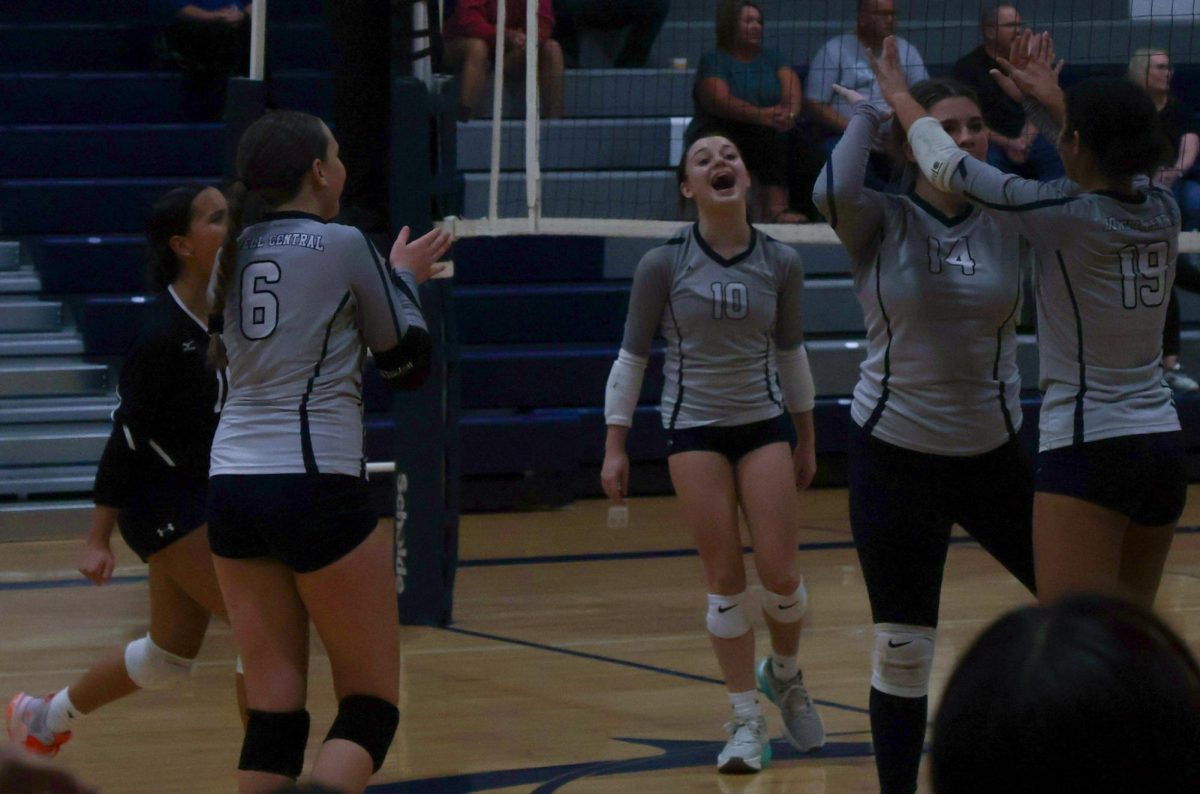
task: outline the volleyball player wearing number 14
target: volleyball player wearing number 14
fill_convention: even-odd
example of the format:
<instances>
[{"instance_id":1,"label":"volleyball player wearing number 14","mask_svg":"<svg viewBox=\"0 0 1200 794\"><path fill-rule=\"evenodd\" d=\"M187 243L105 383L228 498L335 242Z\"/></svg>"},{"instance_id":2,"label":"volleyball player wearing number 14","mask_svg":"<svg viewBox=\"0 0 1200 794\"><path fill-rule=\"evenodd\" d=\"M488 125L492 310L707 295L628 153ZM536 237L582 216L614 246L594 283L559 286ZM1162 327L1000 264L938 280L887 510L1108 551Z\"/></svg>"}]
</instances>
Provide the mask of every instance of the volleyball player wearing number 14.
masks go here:
<instances>
[{"instance_id":1,"label":"volleyball player wearing number 14","mask_svg":"<svg viewBox=\"0 0 1200 794\"><path fill-rule=\"evenodd\" d=\"M1037 303L1042 401L1033 529L1038 594L1043 603L1080 590L1120 593L1148 606L1153 603L1187 489L1179 419L1161 369L1161 337L1178 249L1180 210L1170 191L1147 183L1141 175L1154 173L1166 155L1155 104L1144 90L1122 79L1093 79L1073 87L1065 96L1058 85L1051 39L1028 31L1015 41L1006 66L1011 77L993 73L1010 96L1024 101L1030 116L1059 148L1072 189L1015 178L965 156L910 96L891 41L876 67L885 96L908 131L921 170L942 190L965 197L991 215L1015 222L1038 252Z\"/></svg>"},{"instance_id":2,"label":"volleyball player wearing number 14","mask_svg":"<svg viewBox=\"0 0 1200 794\"><path fill-rule=\"evenodd\" d=\"M346 172L331 133L319 119L302 113L275 110L248 127L239 144L230 231L213 282L213 355L228 358L229 394L212 447L209 494L210 536L217 575L244 664L249 715L237 776L240 793L278 791L301 772L309 728L306 704L310 617L328 653L339 710L315 760L311 782L342 792L360 792L384 760L398 724L399 630L390 532L376 531L376 514L371 510L363 456L362 371L368 346L383 379L399 389L418 386L430 368L431 342L417 301L416 286L439 269L434 263L448 248L451 238L439 229L409 243L406 226L385 262L358 229L326 222L337 215Z\"/></svg>"},{"instance_id":3,"label":"volleyball player wearing number 14","mask_svg":"<svg viewBox=\"0 0 1200 794\"><path fill-rule=\"evenodd\" d=\"M854 106L848 128L815 184L814 200L848 250L856 292L867 326L868 350L853 397L848 450L850 522L872 609L874 638L869 706L876 765L882 794L910 794L916 790L927 719L928 698L943 575L952 525L959 524L1030 590L1034 580L1031 535L1034 466L1017 436L1022 420L1015 326L1021 303L1022 244L1014 229L977 210L961 197L940 193L919 173L907 195L888 195L862 186L872 145L888 113L852 91L835 86ZM935 79L918 82L912 90L921 107L947 129L969 159L987 157L987 131L974 91L954 81Z\"/></svg>"}]
</instances>

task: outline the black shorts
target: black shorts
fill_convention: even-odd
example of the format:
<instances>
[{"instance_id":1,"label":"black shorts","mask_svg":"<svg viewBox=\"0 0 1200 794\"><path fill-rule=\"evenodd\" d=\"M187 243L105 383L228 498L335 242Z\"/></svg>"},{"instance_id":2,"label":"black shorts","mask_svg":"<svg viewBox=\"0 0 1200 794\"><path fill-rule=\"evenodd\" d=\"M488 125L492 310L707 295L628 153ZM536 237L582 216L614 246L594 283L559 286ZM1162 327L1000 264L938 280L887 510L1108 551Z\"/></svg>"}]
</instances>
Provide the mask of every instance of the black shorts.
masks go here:
<instances>
[{"instance_id":1,"label":"black shorts","mask_svg":"<svg viewBox=\"0 0 1200 794\"><path fill-rule=\"evenodd\" d=\"M1115 511L1144 526L1161 526L1176 522L1182 514L1186 499L1187 482L1182 431L1123 436L1048 450L1037 454L1036 491L1074 497Z\"/></svg>"},{"instance_id":2,"label":"black shorts","mask_svg":"<svg viewBox=\"0 0 1200 794\"><path fill-rule=\"evenodd\" d=\"M741 425L727 426L708 425L690 428L667 430L668 456L689 451L712 451L723 455L735 464L743 456L754 450L772 443L786 442L793 450L799 441L790 415L785 413L771 419Z\"/></svg>"},{"instance_id":3,"label":"black shorts","mask_svg":"<svg viewBox=\"0 0 1200 794\"><path fill-rule=\"evenodd\" d=\"M207 512L207 482L187 482L155 480L145 483L137 503L119 510L117 521L119 532L126 543L144 563L148 558L205 524Z\"/></svg>"},{"instance_id":4,"label":"black shorts","mask_svg":"<svg viewBox=\"0 0 1200 794\"><path fill-rule=\"evenodd\" d=\"M339 474L270 474L266 475L216 475L209 480L209 539L214 556L236 559L269 557L280 561L297 573L312 572L333 563L361 544L375 528L377 520L370 502L368 485L365 479Z\"/></svg>"}]
</instances>

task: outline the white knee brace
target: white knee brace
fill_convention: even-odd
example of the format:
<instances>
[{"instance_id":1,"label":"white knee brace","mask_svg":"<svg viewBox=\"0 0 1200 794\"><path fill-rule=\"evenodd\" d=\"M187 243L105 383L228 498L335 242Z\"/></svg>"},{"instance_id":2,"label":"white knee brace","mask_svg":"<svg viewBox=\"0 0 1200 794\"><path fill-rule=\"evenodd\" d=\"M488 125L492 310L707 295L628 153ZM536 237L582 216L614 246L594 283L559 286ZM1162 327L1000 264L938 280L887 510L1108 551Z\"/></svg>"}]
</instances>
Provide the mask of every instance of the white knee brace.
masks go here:
<instances>
[{"instance_id":1,"label":"white knee brace","mask_svg":"<svg viewBox=\"0 0 1200 794\"><path fill-rule=\"evenodd\" d=\"M127 673L130 679L141 688L151 690L164 688L185 681L190 676L195 660L174 655L157 646L148 635L128 644L125 650L125 664Z\"/></svg>"},{"instance_id":2,"label":"white knee brace","mask_svg":"<svg viewBox=\"0 0 1200 794\"><path fill-rule=\"evenodd\" d=\"M782 595L763 588L762 607L765 614L778 623L792 623L800 621L806 613L808 602L808 594L802 577L799 584L793 593Z\"/></svg>"},{"instance_id":3,"label":"white knee brace","mask_svg":"<svg viewBox=\"0 0 1200 794\"><path fill-rule=\"evenodd\" d=\"M903 698L919 698L927 695L933 657L936 632L932 627L884 623L874 625L875 642L874 646L872 686L883 693Z\"/></svg>"},{"instance_id":4,"label":"white knee brace","mask_svg":"<svg viewBox=\"0 0 1200 794\"><path fill-rule=\"evenodd\" d=\"M742 636L752 629L742 606L742 602L745 598L745 591L734 595L728 595L708 594L708 609L706 621L708 631L716 637L727 639L733 639Z\"/></svg>"}]
</instances>

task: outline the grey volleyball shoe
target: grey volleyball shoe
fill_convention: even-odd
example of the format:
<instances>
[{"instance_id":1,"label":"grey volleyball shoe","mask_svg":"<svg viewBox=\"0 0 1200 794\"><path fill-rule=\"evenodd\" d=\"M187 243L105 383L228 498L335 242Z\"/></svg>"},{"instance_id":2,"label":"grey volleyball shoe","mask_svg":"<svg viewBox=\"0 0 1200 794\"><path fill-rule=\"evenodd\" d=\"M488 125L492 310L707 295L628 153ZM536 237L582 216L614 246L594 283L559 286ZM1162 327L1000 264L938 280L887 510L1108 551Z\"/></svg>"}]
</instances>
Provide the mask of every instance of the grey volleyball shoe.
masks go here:
<instances>
[{"instance_id":1,"label":"grey volleyball shoe","mask_svg":"<svg viewBox=\"0 0 1200 794\"><path fill-rule=\"evenodd\" d=\"M825 743L825 732L822 719L805 687L802 672L798 672L792 679L782 681L776 678L769 658L765 658L757 665L756 676L759 690L780 709L785 737L792 746L803 753L821 748Z\"/></svg>"}]
</instances>

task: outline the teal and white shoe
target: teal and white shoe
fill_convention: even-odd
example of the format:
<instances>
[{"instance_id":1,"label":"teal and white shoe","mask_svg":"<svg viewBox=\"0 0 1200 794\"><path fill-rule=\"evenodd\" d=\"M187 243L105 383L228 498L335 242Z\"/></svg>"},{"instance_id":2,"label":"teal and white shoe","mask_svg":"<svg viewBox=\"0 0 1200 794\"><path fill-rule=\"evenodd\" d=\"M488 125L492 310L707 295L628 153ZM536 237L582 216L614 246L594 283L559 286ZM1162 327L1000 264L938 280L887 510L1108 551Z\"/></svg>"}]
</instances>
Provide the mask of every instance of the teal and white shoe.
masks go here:
<instances>
[{"instance_id":1,"label":"teal and white shoe","mask_svg":"<svg viewBox=\"0 0 1200 794\"><path fill-rule=\"evenodd\" d=\"M775 677L770 658L765 658L758 664L756 672L758 688L769 700L780 708L785 738L793 747L802 752L808 752L821 748L825 743L825 732L822 719L804 685L802 672L798 672L791 680L781 681Z\"/></svg>"},{"instance_id":2,"label":"teal and white shoe","mask_svg":"<svg viewBox=\"0 0 1200 794\"><path fill-rule=\"evenodd\" d=\"M771 748L767 736L765 719L761 716L749 720L735 719L724 726L730 737L717 759L718 772L734 774L756 773L767 767L771 759Z\"/></svg>"}]
</instances>

